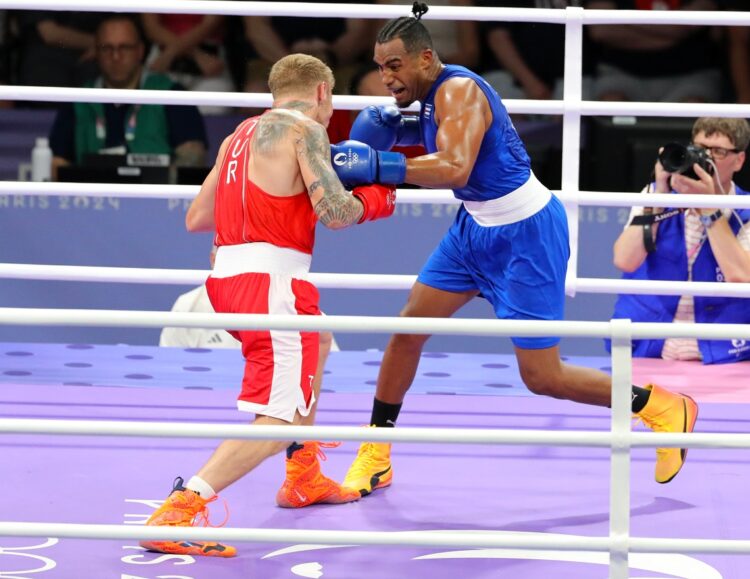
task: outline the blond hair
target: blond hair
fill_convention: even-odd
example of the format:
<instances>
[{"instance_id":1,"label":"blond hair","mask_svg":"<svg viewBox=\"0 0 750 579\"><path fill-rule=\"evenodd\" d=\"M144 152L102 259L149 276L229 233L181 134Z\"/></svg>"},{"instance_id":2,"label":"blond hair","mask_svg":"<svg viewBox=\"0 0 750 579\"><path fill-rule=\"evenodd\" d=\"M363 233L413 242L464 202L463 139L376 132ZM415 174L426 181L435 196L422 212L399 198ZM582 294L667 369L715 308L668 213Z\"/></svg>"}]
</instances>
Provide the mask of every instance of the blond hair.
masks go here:
<instances>
[{"instance_id":1,"label":"blond hair","mask_svg":"<svg viewBox=\"0 0 750 579\"><path fill-rule=\"evenodd\" d=\"M335 81L332 71L324 62L313 56L298 53L283 57L274 64L269 75L268 84L274 99L285 96L310 93L321 82L328 83L332 92Z\"/></svg>"},{"instance_id":2,"label":"blond hair","mask_svg":"<svg viewBox=\"0 0 750 579\"><path fill-rule=\"evenodd\" d=\"M692 133L693 139L701 131L708 137L717 134L726 136L739 151L745 151L750 143L750 124L743 118L700 117L693 126Z\"/></svg>"}]
</instances>

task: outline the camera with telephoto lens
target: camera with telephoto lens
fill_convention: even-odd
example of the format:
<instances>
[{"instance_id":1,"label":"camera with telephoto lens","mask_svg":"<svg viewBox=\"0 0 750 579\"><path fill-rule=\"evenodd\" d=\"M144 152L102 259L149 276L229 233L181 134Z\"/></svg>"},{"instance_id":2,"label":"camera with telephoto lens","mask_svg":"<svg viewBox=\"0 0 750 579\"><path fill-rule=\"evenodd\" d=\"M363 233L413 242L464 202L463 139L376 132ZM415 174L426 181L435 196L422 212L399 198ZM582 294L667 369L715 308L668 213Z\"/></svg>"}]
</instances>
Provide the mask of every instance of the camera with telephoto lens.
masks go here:
<instances>
[{"instance_id":1,"label":"camera with telephoto lens","mask_svg":"<svg viewBox=\"0 0 750 579\"><path fill-rule=\"evenodd\" d=\"M714 171L706 149L692 145L684 145L672 142L665 145L658 157L659 161L667 172L682 174L691 179L700 179L693 169L693 165L696 163L711 175Z\"/></svg>"}]
</instances>

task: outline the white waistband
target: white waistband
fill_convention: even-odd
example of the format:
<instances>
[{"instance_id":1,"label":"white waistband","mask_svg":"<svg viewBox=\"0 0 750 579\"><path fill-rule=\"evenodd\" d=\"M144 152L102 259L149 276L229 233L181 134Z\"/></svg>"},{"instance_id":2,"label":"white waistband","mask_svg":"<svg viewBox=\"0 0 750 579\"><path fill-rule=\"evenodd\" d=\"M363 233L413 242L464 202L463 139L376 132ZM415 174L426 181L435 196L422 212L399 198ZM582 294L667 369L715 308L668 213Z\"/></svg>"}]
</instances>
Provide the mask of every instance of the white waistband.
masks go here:
<instances>
[{"instance_id":1,"label":"white waistband","mask_svg":"<svg viewBox=\"0 0 750 579\"><path fill-rule=\"evenodd\" d=\"M288 275L297 278L305 278L310 269L312 256L289 248L282 248L265 242L256 242L237 245L221 246L217 249L214 266L211 276L217 278L229 277L245 273L266 273Z\"/></svg>"},{"instance_id":2,"label":"white waistband","mask_svg":"<svg viewBox=\"0 0 750 579\"><path fill-rule=\"evenodd\" d=\"M463 201L464 207L480 226L494 226L505 225L521 221L535 214L547 205L551 198L551 192L534 176L533 171L525 184L510 193L499 198L488 201Z\"/></svg>"}]
</instances>

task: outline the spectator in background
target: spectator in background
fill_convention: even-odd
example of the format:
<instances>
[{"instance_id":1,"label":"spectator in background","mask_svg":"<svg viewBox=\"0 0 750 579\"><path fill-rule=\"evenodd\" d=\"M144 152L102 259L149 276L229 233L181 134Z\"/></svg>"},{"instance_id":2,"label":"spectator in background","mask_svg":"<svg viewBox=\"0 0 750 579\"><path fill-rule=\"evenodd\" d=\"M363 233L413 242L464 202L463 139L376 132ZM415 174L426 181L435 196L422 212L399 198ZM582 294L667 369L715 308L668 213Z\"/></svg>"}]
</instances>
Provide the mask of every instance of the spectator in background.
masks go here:
<instances>
[{"instance_id":1,"label":"spectator in background","mask_svg":"<svg viewBox=\"0 0 750 579\"><path fill-rule=\"evenodd\" d=\"M428 15L423 23L431 35L434 48L444 63L464 66L472 69L477 67L480 55L479 28L476 22L471 20L431 20ZM449 6L466 7L483 4L469 0L431 0L427 3L430 7L437 6ZM403 0L376 0L376 4L404 4ZM375 38L375 32L381 28L385 21L372 20L375 27L371 39ZM495 6L498 2L492 2L485 5Z\"/></svg>"},{"instance_id":2,"label":"spectator in background","mask_svg":"<svg viewBox=\"0 0 750 579\"><path fill-rule=\"evenodd\" d=\"M750 104L750 28L746 26L727 27L728 37L728 47L729 69L732 86L738 104ZM750 7L746 0L725 0L725 9L735 11L750 11Z\"/></svg>"},{"instance_id":3,"label":"spectator in background","mask_svg":"<svg viewBox=\"0 0 750 579\"><path fill-rule=\"evenodd\" d=\"M593 25L589 27L591 39L596 45L598 62L594 87L594 99L615 101L718 102L721 96L723 84L719 63L718 48L712 37L712 29L706 26L654 25ZM703 11L719 9L715 0L588 0L584 7L592 9L625 9Z\"/></svg>"},{"instance_id":4,"label":"spectator in background","mask_svg":"<svg viewBox=\"0 0 750 579\"><path fill-rule=\"evenodd\" d=\"M384 86L381 80L379 71L372 63L368 62L360 67L354 74L351 79L350 92L353 95L366 96L382 96L387 97L392 96ZM352 111L352 118L357 117L358 111Z\"/></svg>"},{"instance_id":5,"label":"spectator in background","mask_svg":"<svg viewBox=\"0 0 750 579\"><path fill-rule=\"evenodd\" d=\"M235 89L230 73L223 44L223 33L224 17L219 15L169 14L143 14L142 18L146 35L152 46L146 62L147 68L153 72L165 74L188 89L196 91L215 91L230 92ZM202 114L222 114L228 112L228 107L212 105L205 105L200 107Z\"/></svg>"},{"instance_id":6,"label":"spectator in background","mask_svg":"<svg viewBox=\"0 0 750 579\"><path fill-rule=\"evenodd\" d=\"M10 11L6 10L0 10L0 85L11 84L11 71L14 67L15 53L16 34L12 32L13 25L10 16ZM13 101L8 101L0 100L0 108L9 108L13 106Z\"/></svg>"},{"instance_id":7,"label":"spectator in background","mask_svg":"<svg viewBox=\"0 0 750 579\"><path fill-rule=\"evenodd\" d=\"M661 209L634 207L627 226L614 244L614 262L627 279L729 282L750 282L750 210L688 209L658 223L639 225L630 224L633 217L644 214L668 212L669 208ZM658 160L655 165L655 181L644 189L643 193L664 193L749 195L733 182L733 175L742 168L750 138L750 127L744 118L699 118L693 126L692 143L706 151L712 161L713 176L696 164L693 168L699 179L666 171ZM750 300L740 298L685 296L620 295L615 306L614 318L629 318L636 322L750 323ZM731 362L750 359L750 345L742 341L715 341L671 338L666 340L633 340L633 355L639 357L657 357L680 360L701 360L706 364Z\"/></svg>"},{"instance_id":8,"label":"spectator in background","mask_svg":"<svg viewBox=\"0 0 750 579\"><path fill-rule=\"evenodd\" d=\"M348 18L310 18L279 16L270 17L254 16L246 16L243 21L249 59L246 74L245 91L250 92L267 92L266 78L272 64L284 56L294 53L302 53L314 56L331 66L337 79L337 88L347 87L355 64L370 49L373 36L370 21L366 19Z\"/></svg>"},{"instance_id":9,"label":"spectator in background","mask_svg":"<svg viewBox=\"0 0 750 579\"><path fill-rule=\"evenodd\" d=\"M746 27L731 27L728 29L729 49L729 57L731 80L737 103L742 104L750 103L750 62L747 60L750 55L750 28Z\"/></svg>"},{"instance_id":10,"label":"spectator in background","mask_svg":"<svg viewBox=\"0 0 750 579\"><path fill-rule=\"evenodd\" d=\"M18 81L20 85L77 87L94 78L98 72L95 57L95 31L105 15L98 13L59 11L20 11L17 16L20 57Z\"/></svg>"},{"instance_id":11,"label":"spectator in background","mask_svg":"<svg viewBox=\"0 0 750 579\"><path fill-rule=\"evenodd\" d=\"M120 154L130 153L169 154L175 166L204 166L206 162L207 140L202 117L195 106L106 104L93 103L66 104L59 110L50 133L50 143L53 153L53 180L60 166L83 163L87 154L103 153ZM110 16L100 24L96 34L96 57L101 75L90 86L115 89L128 89L173 90L182 88L165 76L143 70L144 46L136 22L127 16Z\"/></svg>"},{"instance_id":12,"label":"spectator in background","mask_svg":"<svg viewBox=\"0 0 750 579\"><path fill-rule=\"evenodd\" d=\"M483 77L493 86L504 99L563 99L563 87L565 34L564 25L523 22L489 22L483 23L483 32L490 59L484 65ZM525 8L556 8L563 9L569 6L581 6L582 0L506 0L500 3L480 0L476 3L482 6L495 6L500 4L504 7ZM584 100L590 99L593 68L591 58L592 52L586 31L588 27L584 27L582 96Z\"/></svg>"},{"instance_id":13,"label":"spectator in background","mask_svg":"<svg viewBox=\"0 0 750 579\"><path fill-rule=\"evenodd\" d=\"M359 58L370 49L373 31L368 20L347 18L308 18L280 16L275 17L246 16L243 21L248 59L245 74L245 92L268 93L266 81L272 63L291 53L304 53L318 58L331 67L337 80L335 91L348 88ZM349 111L336 109L327 128L329 140L333 143L348 139L351 122ZM262 111L249 110L247 114L258 114Z\"/></svg>"}]
</instances>

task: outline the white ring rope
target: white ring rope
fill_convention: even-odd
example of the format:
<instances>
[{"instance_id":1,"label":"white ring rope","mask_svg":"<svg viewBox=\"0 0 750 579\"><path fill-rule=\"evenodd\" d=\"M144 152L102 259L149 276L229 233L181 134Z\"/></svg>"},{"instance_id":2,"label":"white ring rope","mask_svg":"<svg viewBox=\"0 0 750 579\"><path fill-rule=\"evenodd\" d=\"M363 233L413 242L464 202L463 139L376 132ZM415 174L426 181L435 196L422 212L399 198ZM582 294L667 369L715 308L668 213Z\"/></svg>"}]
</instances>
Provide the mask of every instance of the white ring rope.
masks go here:
<instances>
[{"instance_id":1,"label":"white ring rope","mask_svg":"<svg viewBox=\"0 0 750 579\"><path fill-rule=\"evenodd\" d=\"M397 546L502 548L531 550L592 551L608 551L618 539L595 537L552 535L548 537L539 537L523 534L518 535L487 531L466 533L445 531L400 531L394 532L372 531L290 530L282 529L241 529L206 527L140 527L94 524L32 523L6 523L0 523L0 536L66 537L75 538L135 540L143 539L154 540L211 540L225 542L254 542L353 545L382 545ZM740 540L674 539L629 537L625 544L630 550L643 553L661 553L675 551L694 553L740 554L750 552L750 541Z\"/></svg>"},{"instance_id":2,"label":"white ring rope","mask_svg":"<svg viewBox=\"0 0 750 579\"><path fill-rule=\"evenodd\" d=\"M407 531L401 532L291 530L279 529L238 529L207 527L202 528L148 527L137 528L117 525L40 523L0 523L0 535L23 536L46 536L102 539L106 538L121 539L169 539L268 542L278 543L287 542L308 544L313 543L343 545L361 544L366 545L399 545L445 547L507 547L531 549L581 550L589 546L591 550L608 551L610 541L608 538L570 537L543 537L507 535L503 533L481 532L467 534L456 532ZM737 549L743 549L744 542L738 541ZM712 541L706 541L704 547L711 548ZM728 548L718 543L714 548Z\"/></svg>"},{"instance_id":3,"label":"white ring rope","mask_svg":"<svg viewBox=\"0 0 750 579\"><path fill-rule=\"evenodd\" d=\"M439 428L407 428L371 430L358 427L326 426L261 426L245 424L235 424L85 420L5 419L0 424L0 434L32 434L172 438L265 440L299 440L318 439L344 441L395 442L431 444L542 446L589 448L609 448L619 441L612 432L528 430ZM728 433L670 433L634 432L627 434L630 446L640 448L666 447L716 449L720 448L741 449L750 448L750 434Z\"/></svg>"},{"instance_id":4,"label":"white ring rope","mask_svg":"<svg viewBox=\"0 0 750 579\"><path fill-rule=\"evenodd\" d=\"M194 199L199 190L199 186L193 185L132 184L120 183L84 183L0 181L0 195L47 196L77 196L155 199ZM728 195L724 196L695 194L649 194L647 199L640 193L623 192L583 191L561 190L553 191L566 205L587 205L607 207L628 207L643 204L646 199L651 206L698 208L704 207L750 209L750 196ZM457 205L461 202L455 198L452 191L447 189L403 189L397 189L397 198L400 203L422 204L448 204Z\"/></svg>"},{"instance_id":5,"label":"white ring rope","mask_svg":"<svg viewBox=\"0 0 750 579\"><path fill-rule=\"evenodd\" d=\"M440 531L400 531L394 532L372 531L291 530L266 528L254 529L167 527L141 527L95 524L29 523L0 523L0 536L57 537L134 540L209 540L225 542L254 542L353 545L419 546L430 547L470 547L536 550L587 551L608 551L617 539L582 536L561 536L537 537L523 534L517 535L488 531L467 533ZM690 553L742 554L750 552L750 541L740 540L674 539L629 537L626 541L627 549L641 553L661 553L675 551Z\"/></svg>"},{"instance_id":6,"label":"white ring rope","mask_svg":"<svg viewBox=\"0 0 750 579\"><path fill-rule=\"evenodd\" d=\"M210 270L197 270L51 265L0 263L0 279L40 280L49 281L183 285L202 285L210 274ZM675 295L750 298L750 283L731 283L583 278L577 278L573 289L577 293ZM416 275L390 274L310 273L307 278L320 289L406 290L410 290L416 280Z\"/></svg>"},{"instance_id":7,"label":"white ring rope","mask_svg":"<svg viewBox=\"0 0 750 579\"><path fill-rule=\"evenodd\" d=\"M549 444L569 444L572 439L610 446L610 537L531 537L513 534L408 532L394 533L298 530L132 527L105 525L78 525L0 522L0 535L154 539L197 539L344 544L414 545L610 551L610 578L621 579L628 576L628 551L742 553L750 552L750 541L643 539L629 537L630 448L634 446L694 446L744 448L749 446L747 435L646 435L630 433L631 340L636 337L694 337L750 339L750 326L693 324L631 324L627 319L607 322L534 322L495 320L377 318L329 316L324 319L298 316L230 316L225 314L0 308L0 323L38 325L111 325L149 327L194 327L325 330L363 332L449 333L453 334L538 336L543 335L612 337L612 432L512 432L512 440L500 440L511 433L495 430L496 444L521 444L525 435L538 436ZM578 245L578 206L586 202L589 192L577 192L579 176L580 122L583 115L625 115L682 117L707 116L749 117L750 105L647 103L605 103L581 100L582 25L589 24L626 24L749 25L750 14L741 12L623 11L491 8L431 7L426 19L514 21L560 23L566 26L564 101L506 101L510 113L554 114L563 115L563 201L567 204L572 250L566 290L589 281L600 291L611 291L614 280L576 280ZM179 0L144 1L56 0L0 0L0 8L197 14L323 16L386 18L405 15L409 6ZM20 87L0 87L0 99L145 103L216 104L240 106L269 106L270 95L255 93L189 93L149 91ZM127 189L112 185L93 185L90 195L105 196L101 189L109 189L108 197L122 191L121 196L175 198L195 195L194 188L177 189L169 187ZM69 183L66 192L56 184L0 184L0 192L14 186L16 194L82 195L90 186ZM745 200L731 199L664 199L658 195L650 197L649 204L692 207L742 207ZM401 202L454 203L442 192L398 192ZM334 107L354 110L389 99L362 97L335 97ZM590 204L620 206L640 205L643 198L597 194ZM1 428L25 428L34 433L59 427L32 421L0 422ZM390 437L412 436L406 429L383 433ZM93 431L106 425L90 422L84 428ZM191 275L196 272L173 274L161 272L135 275ZM400 285L402 276L390 276L389 281ZM747 284L720 284L742 290ZM51 275L50 269L36 271L33 275ZM312 437L318 437L326 428L316 427ZM336 276L332 283L346 282L336 274L317 274ZM382 283L384 276L375 276L373 283ZM131 429L143 428L137 423L127 423ZM251 437L262 434L255 426ZM168 424L175 431L182 426ZM298 435L302 427L292 427ZM108 273L118 277L122 271Z\"/></svg>"},{"instance_id":8,"label":"white ring rope","mask_svg":"<svg viewBox=\"0 0 750 579\"><path fill-rule=\"evenodd\" d=\"M575 338L590 337L605 338L614 337L616 325L628 322L629 337L637 339L673 338L740 339L750 340L750 324L666 323L631 323L627 320L612 320L607 322L555 321L456 318L361 316L315 316L207 313L160 311L32 308L0 308L0 324L37 326L136 327L144 328L181 327L195 327L225 329L246 329L296 331L326 331L357 333L404 333L408 334L542 337L550 335Z\"/></svg>"},{"instance_id":9,"label":"white ring rope","mask_svg":"<svg viewBox=\"0 0 750 579\"><path fill-rule=\"evenodd\" d=\"M337 3L326 4L299 2L273 2L198 0L161 0L157 3L147 0L113 0L103 3L99 0L74 0L62 2L58 0L0 0L0 8L78 11L141 13L214 14L233 16L254 16L341 17L382 19L409 15L409 5L380 5ZM583 20L585 24L623 25L628 24L674 24L700 26L713 25L740 26L750 24L750 16L747 12L733 11L657 11L619 10L584 10ZM424 20L457 20L496 21L566 24L576 12L575 8L560 9L452 6L430 6L429 12L424 16Z\"/></svg>"},{"instance_id":10,"label":"white ring rope","mask_svg":"<svg viewBox=\"0 0 750 579\"><path fill-rule=\"evenodd\" d=\"M19 101L65 102L82 102L145 104L213 105L223 106L263 108L272 105L270 93L215 92L207 91L173 91L88 88L22 86L0 86L0 99ZM641 116L674 117L719 116L745 118L750 117L750 104L619 102L503 99L503 103L511 114L561 115L573 112L586 116ZM371 104L393 104L393 99L386 97L347 95L333 95L333 104L336 109L349 110L360 110ZM415 104L405 110L419 110Z\"/></svg>"},{"instance_id":11,"label":"white ring rope","mask_svg":"<svg viewBox=\"0 0 750 579\"><path fill-rule=\"evenodd\" d=\"M397 546L506 548L511 549L576 551L608 551L618 539L582 536L559 536L539 537L523 534L517 535L488 531L467 533L440 531L400 531L394 532L372 531L290 530L282 529L241 529L206 527L141 527L95 524L27 523L0 523L0 536L66 537L75 538L135 540L209 540L225 542L254 542L353 545L382 545ZM627 549L642 553L661 553L675 551L690 553L742 554L750 552L750 541L740 540L674 539L629 537L626 541Z\"/></svg>"},{"instance_id":12,"label":"white ring rope","mask_svg":"<svg viewBox=\"0 0 750 579\"><path fill-rule=\"evenodd\" d=\"M15 100L67 102L88 102L142 104L216 105L225 106L266 108L272 105L272 96L267 93L217 92L207 91L173 91L120 89L48 87L20 86L0 86L0 98ZM387 97L372 97L352 95L334 95L333 104L336 109L353 110L360 110L371 104L392 104L394 100ZM539 105L531 105L535 111L539 109ZM410 110L419 110L414 105ZM560 102L555 105L561 109Z\"/></svg>"}]
</instances>

